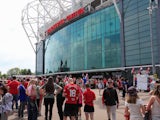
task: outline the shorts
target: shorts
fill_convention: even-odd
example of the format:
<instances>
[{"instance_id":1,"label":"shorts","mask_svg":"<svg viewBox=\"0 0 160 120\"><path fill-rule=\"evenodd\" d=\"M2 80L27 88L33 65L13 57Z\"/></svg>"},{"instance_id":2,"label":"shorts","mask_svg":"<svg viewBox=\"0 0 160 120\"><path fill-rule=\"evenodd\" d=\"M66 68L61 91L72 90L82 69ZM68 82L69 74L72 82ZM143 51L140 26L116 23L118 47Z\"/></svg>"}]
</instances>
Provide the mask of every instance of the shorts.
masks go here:
<instances>
[{"instance_id":1,"label":"shorts","mask_svg":"<svg viewBox=\"0 0 160 120\"><path fill-rule=\"evenodd\" d=\"M78 108L83 106L81 105L83 104L79 104L78 102L77 106Z\"/></svg>"},{"instance_id":2,"label":"shorts","mask_svg":"<svg viewBox=\"0 0 160 120\"><path fill-rule=\"evenodd\" d=\"M85 105L84 108L84 112L94 112L94 106Z\"/></svg>"},{"instance_id":3,"label":"shorts","mask_svg":"<svg viewBox=\"0 0 160 120\"><path fill-rule=\"evenodd\" d=\"M66 102L64 109L64 116L76 116L77 114L77 104L67 104Z\"/></svg>"}]
</instances>

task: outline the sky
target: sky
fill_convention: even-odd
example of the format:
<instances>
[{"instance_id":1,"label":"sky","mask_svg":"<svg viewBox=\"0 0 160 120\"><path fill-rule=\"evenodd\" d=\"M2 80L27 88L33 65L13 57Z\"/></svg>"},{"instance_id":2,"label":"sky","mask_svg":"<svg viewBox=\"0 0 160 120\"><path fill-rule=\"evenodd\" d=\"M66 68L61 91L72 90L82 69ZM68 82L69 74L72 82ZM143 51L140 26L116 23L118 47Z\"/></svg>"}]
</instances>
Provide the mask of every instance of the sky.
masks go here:
<instances>
[{"instance_id":1,"label":"sky","mask_svg":"<svg viewBox=\"0 0 160 120\"><path fill-rule=\"evenodd\" d=\"M30 44L27 36L22 26L21 21L22 11L29 2L34 1L32 0L2 0L0 3L0 19L1 17L0 24L0 66L0 70L2 73L3 74L7 73L7 72L9 69L17 67L21 69L31 69L32 72L35 72L35 54Z\"/></svg>"}]
</instances>

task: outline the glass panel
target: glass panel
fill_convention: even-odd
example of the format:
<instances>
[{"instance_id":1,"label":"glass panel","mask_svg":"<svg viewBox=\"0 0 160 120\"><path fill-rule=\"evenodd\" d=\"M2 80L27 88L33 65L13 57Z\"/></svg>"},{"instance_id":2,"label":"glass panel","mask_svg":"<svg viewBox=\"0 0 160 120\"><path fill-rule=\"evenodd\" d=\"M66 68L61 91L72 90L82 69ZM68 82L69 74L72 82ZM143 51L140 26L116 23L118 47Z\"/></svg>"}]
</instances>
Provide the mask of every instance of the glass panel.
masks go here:
<instances>
[{"instance_id":1,"label":"glass panel","mask_svg":"<svg viewBox=\"0 0 160 120\"><path fill-rule=\"evenodd\" d=\"M120 34L120 24L119 19L115 10L114 6L111 6L91 14L72 23L63 28L52 35L48 41L49 43L45 52L45 73L57 72L72 71L96 69L99 69L111 67L120 67L121 65L121 55ZM45 43L47 44L47 40Z\"/></svg>"},{"instance_id":2,"label":"glass panel","mask_svg":"<svg viewBox=\"0 0 160 120\"><path fill-rule=\"evenodd\" d=\"M124 22L125 40L125 46L126 66L136 65L151 64L151 57L150 38L149 15L147 9L149 5L149 0L133 0L131 1L125 0L123 1L125 14L124 17ZM155 45L160 43L154 41L157 41L156 33L155 31L157 30L156 25L157 27L155 20L156 22L156 15L154 10L152 18L153 22L153 26L152 31L153 29L154 45L154 50L155 56L158 56L158 49L156 49Z\"/></svg>"}]
</instances>

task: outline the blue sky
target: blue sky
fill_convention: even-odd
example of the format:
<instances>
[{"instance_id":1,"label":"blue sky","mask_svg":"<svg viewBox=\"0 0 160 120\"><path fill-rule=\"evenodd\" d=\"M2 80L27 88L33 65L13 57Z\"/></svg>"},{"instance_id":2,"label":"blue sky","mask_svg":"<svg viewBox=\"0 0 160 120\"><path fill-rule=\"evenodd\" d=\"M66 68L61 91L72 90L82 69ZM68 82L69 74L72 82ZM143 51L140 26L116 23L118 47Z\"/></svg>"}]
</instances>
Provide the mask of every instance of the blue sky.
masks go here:
<instances>
[{"instance_id":1,"label":"blue sky","mask_svg":"<svg viewBox=\"0 0 160 120\"><path fill-rule=\"evenodd\" d=\"M12 0L8 1L6 0L2 0L0 6L0 19L1 17L0 24L0 36L1 34L0 43L0 71L3 73L7 73L8 70L12 68L17 67L21 69L31 69L32 72L35 72L35 54L30 44L22 26L21 21L21 19L22 9L30 2L34 0Z\"/></svg>"}]
</instances>

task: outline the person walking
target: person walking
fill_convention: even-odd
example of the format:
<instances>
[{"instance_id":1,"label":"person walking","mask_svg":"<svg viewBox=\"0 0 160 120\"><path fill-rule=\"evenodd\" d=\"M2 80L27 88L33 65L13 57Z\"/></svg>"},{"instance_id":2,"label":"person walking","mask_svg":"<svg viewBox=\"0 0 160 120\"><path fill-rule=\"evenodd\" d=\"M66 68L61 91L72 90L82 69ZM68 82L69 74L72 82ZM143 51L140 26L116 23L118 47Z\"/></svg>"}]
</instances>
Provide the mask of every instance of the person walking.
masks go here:
<instances>
[{"instance_id":1,"label":"person walking","mask_svg":"<svg viewBox=\"0 0 160 120\"><path fill-rule=\"evenodd\" d=\"M151 116L152 120L160 120L160 84L157 84L156 88L153 93L153 94L150 99L147 106L146 110L148 111L151 110Z\"/></svg>"},{"instance_id":2,"label":"person walking","mask_svg":"<svg viewBox=\"0 0 160 120\"><path fill-rule=\"evenodd\" d=\"M89 84L86 84L86 90L83 94L84 98L84 104L85 104L84 108L85 116L86 120L89 120L89 116L90 118L90 120L95 120L94 119L94 105L93 101L97 99L96 98L95 94L90 88Z\"/></svg>"},{"instance_id":3,"label":"person walking","mask_svg":"<svg viewBox=\"0 0 160 120\"><path fill-rule=\"evenodd\" d=\"M12 102L13 98L12 94L9 93L6 86L2 85L0 87L0 96L1 94L0 99L0 120L8 120L8 116L12 110Z\"/></svg>"},{"instance_id":4,"label":"person walking","mask_svg":"<svg viewBox=\"0 0 160 120\"><path fill-rule=\"evenodd\" d=\"M133 86L132 86L128 88L128 90L127 94L128 92L125 103L125 108L124 115L126 120L143 120L144 112L145 114L145 109L142 99L141 100L137 94L137 91L135 87Z\"/></svg>"},{"instance_id":5,"label":"person walking","mask_svg":"<svg viewBox=\"0 0 160 120\"><path fill-rule=\"evenodd\" d=\"M28 113L28 120L37 120L38 114L38 108L36 100L37 91L36 90L36 80L35 79L31 79L29 83L27 88L26 93L28 96L27 100L28 98L28 105L27 103L28 111L27 109Z\"/></svg>"},{"instance_id":6,"label":"person walking","mask_svg":"<svg viewBox=\"0 0 160 120\"><path fill-rule=\"evenodd\" d=\"M105 104L106 106L107 111L108 119L109 120L116 120L116 109L117 109L119 105L119 101L117 92L116 90L113 86L113 81L110 77L108 80L108 87L104 89L102 97L102 104ZM111 115L112 115L112 119L111 119Z\"/></svg>"},{"instance_id":7,"label":"person walking","mask_svg":"<svg viewBox=\"0 0 160 120\"><path fill-rule=\"evenodd\" d=\"M40 87L40 81L38 79L36 82L36 94L37 92L36 97L36 102L38 109L38 116L41 116L41 108L42 98L42 94L40 89L41 85Z\"/></svg>"},{"instance_id":8,"label":"person walking","mask_svg":"<svg viewBox=\"0 0 160 120\"><path fill-rule=\"evenodd\" d=\"M75 84L74 83L73 79L71 78L68 79L68 83L69 84L65 85L63 92L63 96L65 97L65 102L64 113L63 120L67 120L67 117L70 117L71 120L75 120L77 115L77 104L79 93L79 89L77 85Z\"/></svg>"},{"instance_id":9,"label":"person walking","mask_svg":"<svg viewBox=\"0 0 160 120\"><path fill-rule=\"evenodd\" d=\"M25 84L25 80L23 80L25 79L21 80L21 83L19 87L18 88L19 95L20 105L18 111L18 116L19 118L23 118L24 114L25 105L27 104L27 99L26 90L24 84Z\"/></svg>"},{"instance_id":10,"label":"person walking","mask_svg":"<svg viewBox=\"0 0 160 120\"><path fill-rule=\"evenodd\" d=\"M122 93L122 97L125 101L125 97L128 87L128 80L126 79L122 79L122 87L123 85Z\"/></svg>"},{"instance_id":11,"label":"person walking","mask_svg":"<svg viewBox=\"0 0 160 120\"><path fill-rule=\"evenodd\" d=\"M77 85L79 88L79 92L77 104L77 119L81 120L81 111L83 98L83 91L80 84L77 83Z\"/></svg>"},{"instance_id":12,"label":"person walking","mask_svg":"<svg viewBox=\"0 0 160 120\"><path fill-rule=\"evenodd\" d=\"M15 76L13 76L12 81L8 84L9 90L10 94L11 93L13 97L13 101L11 102L13 102L12 107L13 110L14 108L14 103L16 105L16 109L18 112L18 90L19 82L17 81Z\"/></svg>"},{"instance_id":13,"label":"person walking","mask_svg":"<svg viewBox=\"0 0 160 120\"><path fill-rule=\"evenodd\" d=\"M62 89L63 88L58 85L59 84L54 83L54 81L53 77L50 76L48 79L47 83L46 83L39 89L44 89L45 93L44 98L45 112L45 120L51 120L52 120L52 113L53 105L55 100L54 95L55 97L55 90L56 88L58 94ZM48 106L49 108L49 119L48 118Z\"/></svg>"},{"instance_id":14,"label":"person walking","mask_svg":"<svg viewBox=\"0 0 160 120\"><path fill-rule=\"evenodd\" d=\"M101 94L101 90L102 90L104 85L103 84L102 80L98 80L98 84L99 96L103 96Z\"/></svg>"},{"instance_id":15,"label":"person walking","mask_svg":"<svg viewBox=\"0 0 160 120\"><path fill-rule=\"evenodd\" d=\"M63 120L63 105L65 98L65 96L64 98L62 94L63 94L64 83L63 82L59 82L59 84L62 88L61 92L59 92L56 96L56 100L58 113L60 120Z\"/></svg>"}]
</instances>

